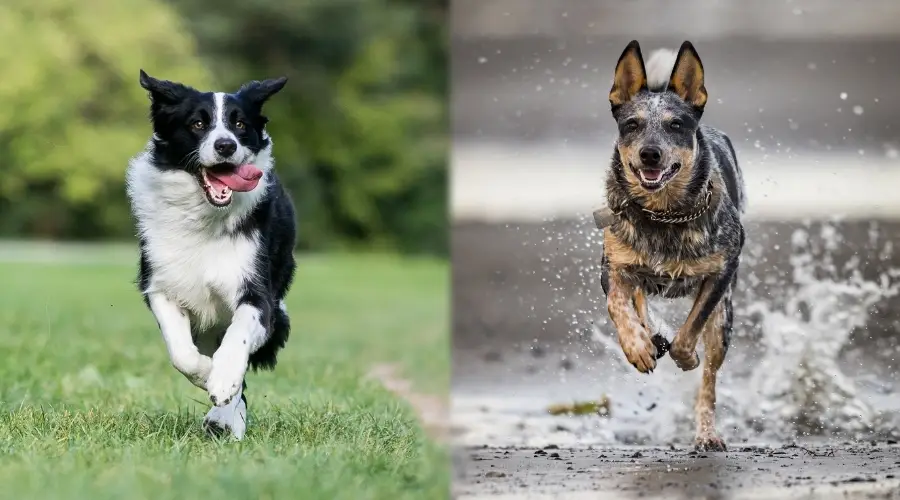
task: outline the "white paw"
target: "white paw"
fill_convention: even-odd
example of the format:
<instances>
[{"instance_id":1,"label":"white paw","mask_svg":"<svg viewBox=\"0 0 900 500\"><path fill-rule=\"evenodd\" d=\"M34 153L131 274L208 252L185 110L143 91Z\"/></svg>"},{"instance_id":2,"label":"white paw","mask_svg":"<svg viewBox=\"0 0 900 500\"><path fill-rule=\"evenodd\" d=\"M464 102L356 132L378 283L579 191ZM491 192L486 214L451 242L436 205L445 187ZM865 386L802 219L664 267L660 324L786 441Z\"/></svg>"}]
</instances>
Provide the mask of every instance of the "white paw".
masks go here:
<instances>
[{"instance_id":1,"label":"white paw","mask_svg":"<svg viewBox=\"0 0 900 500\"><path fill-rule=\"evenodd\" d=\"M207 389L211 400L214 405L222 407L228 405L241 391L248 364L248 357L241 352L228 349L223 345L214 355L212 359L212 368L207 383Z\"/></svg>"},{"instance_id":2,"label":"white paw","mask_svg":"<svg viewBox=\"0 0 900 500\"><path fill-rule=\"evenodd\" d=\"M238 440L242 440L246 432L247 418L247 408L244 399L238 395L231 403L226 406L214 406L207 414L204 419L203 424L204 429L211 435L220 436L230 432L233 437Z\"/></svg>"}]
</instances>

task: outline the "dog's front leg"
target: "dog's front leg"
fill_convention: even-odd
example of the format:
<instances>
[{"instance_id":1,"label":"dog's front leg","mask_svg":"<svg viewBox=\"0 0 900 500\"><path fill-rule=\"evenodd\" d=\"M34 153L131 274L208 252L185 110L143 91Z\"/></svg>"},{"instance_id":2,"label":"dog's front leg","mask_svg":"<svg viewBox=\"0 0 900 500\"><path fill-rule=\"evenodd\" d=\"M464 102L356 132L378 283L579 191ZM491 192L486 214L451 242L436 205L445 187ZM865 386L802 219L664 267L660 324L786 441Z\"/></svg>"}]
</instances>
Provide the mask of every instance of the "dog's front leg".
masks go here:
<instances>
[{"instance_id":1,"label":"dog's front leg","mask_svg":"<svg viewBox=\"0 0 900 500\"><path fill-rule=\"evenodd\" d=\"M635 288L623 280L616 269L610 269L608 277L607 307L611 319L616 326L619 342L628 361L639 371L643 373L648 373L653 371L656 365L656 348L651 340L647 330L641 323L632 301L635 294Z\"/></svg>"},{"instance_id":2,"label":"dog's front leg","mask_svg":"<svg viewBox=\"0 0 900 500\"><path fill-rule=\"evenodd\" d=\"M165 342L170 359L174 367L186 377L195 385L206 390L212 363L211 358L200 353L193 341L190 328L190 319L184 310L161 293L154 292L147 294L148 304L157 321Z\"/></svg>"},{"instance_id":3,"label":"dog's front leg","mask_svg":"<svg viewBox=\"0 0 900 500\"><path fill-rule=\"evenodd\" d=\"M701 284L694 302L685 322L679 330L671 344L669 354L677 366L686 371L695 369L699 364L699 357L696 352L696 347L701 333L705 325L729 289L738 267L739 256L735 256L726 262L721 272L706 278Z\"/></svg>"},{"instance_id":4,"label":"dog's front leg","mask_svg":"<svg viewBox=\"0 0 900 500\"><path fill-rule=\"evenodd\" d=\"M207 385L210 400L217 406L227 406L235 397L239 397L248 367L249 356L263 345L268 337L272 311L271 306L260 295L254 294L241 300L233 315L231 324L227 329L220 345L212 357L212 366Z\"/></svg>"},{"instance_id":5,"label":"dog's front leg","mask_svg":"<svg viewBox=\"0 0 900 500\"><path fill-rule=\"evenodd\" d=\"M242 389L238 392L226 406L213 406L204 418L203 425L204 429L209 433L220 437L229 432L238 440L242 440L246 431L247 423L247 402Z\"/></svg>"}]
</instances>

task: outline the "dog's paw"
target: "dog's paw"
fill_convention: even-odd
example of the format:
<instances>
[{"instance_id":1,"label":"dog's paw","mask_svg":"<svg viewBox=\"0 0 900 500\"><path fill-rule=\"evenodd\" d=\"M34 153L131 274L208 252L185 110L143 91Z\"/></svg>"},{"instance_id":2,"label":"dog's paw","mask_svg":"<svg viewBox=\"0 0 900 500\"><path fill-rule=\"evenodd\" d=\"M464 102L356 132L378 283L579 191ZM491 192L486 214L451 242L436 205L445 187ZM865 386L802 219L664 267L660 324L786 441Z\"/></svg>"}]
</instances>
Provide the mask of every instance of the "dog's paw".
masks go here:
<instances>
[{"instance_id":1,"label":"dog's paw","mask_svg":"<svg viewBox=\"0 0 900 500\"><path fill-rule=\"evenodd\" d=\"M243 398L237 398L237 402L223 407L216 406L211 409L204 418L203 423L204 430L210 435L217 437L224 437L229 434L237 440L242 440L246 432L247 418L247 409L246 404Z\"/></svg>"},{"instance_id":2,"label":"dog's paw","mask_svg":"<svg viewBox=\"0 0 900 500\"><path fill-rule=\"evenodd\" d=\"M685 371L689 371L698 367L700 363L699 354L695 351L685 351L678 349L673 345L669 351L669 355L678 367Z\"/></svg>"},{"instance_id":3,"label":"dog's paw","mask_svg":"<svg viewBox=\"0 0 900 500\"><path fill-rule=\"evenodd\" d=\"M661 334L657 333L651 337L651 341L655 346L657 351L656 358L658 360L665 356L671 347L670 342Z\"/></svg>"},{"instance_id":4,"label":"dog's paw","mask_svg":"<svg viewBox=\"0 0 900 500\"><path fill-rule=\"evenodd\" d=\"M715 432L708 432L706 433L698 434L695 439L694 443L695 449L699 451L718 452L722 452L727 451L726 445L723 439L718 436Z\"/></svg>"},{"instance_id":5,"label":"dog's paw","mask_svg":"<svg viewBox=\"0 0 900 500\"><path fill-rule=\"evenodd\" d=\"M634 336L626 341L621 339L619 340L626 358L640 373L650 373L656 368L657 353L657 349L651 340L645 335L643 336Z\"/></svg>"},{"instance_id":6,"label":"dog's paw","mask_svg":"<svg viewBox=\"0 0 900 500\"><path fill-rule=\"evenodd\" d=\"M214 354L212 360L212 368L207 383L207 388L210 399L214 405L222 407L232 402L233 398L239 394L242 388L247 369L247 357L238 352L232 352L222 348Z\"/></svg>"}]
</instances>

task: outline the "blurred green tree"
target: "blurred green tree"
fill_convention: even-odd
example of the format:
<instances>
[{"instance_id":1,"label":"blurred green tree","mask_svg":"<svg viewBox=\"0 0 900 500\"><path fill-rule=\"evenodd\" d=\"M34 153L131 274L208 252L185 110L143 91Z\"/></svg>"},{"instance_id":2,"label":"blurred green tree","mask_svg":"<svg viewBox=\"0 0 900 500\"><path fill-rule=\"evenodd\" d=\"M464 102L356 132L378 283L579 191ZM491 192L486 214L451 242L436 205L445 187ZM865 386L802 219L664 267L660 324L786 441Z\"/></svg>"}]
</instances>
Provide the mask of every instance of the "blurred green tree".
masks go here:
<instances>
[{"instance_id":1,"label":"blurred green tree","mask_svg":"<svg viewBox=\"0 0 900 500\"><path fill-rule=\"evenodd\" d=\"M138 68L143 67L152 74L176 77L203 88L211 81L197 54L193 39L182 26L178 13L168 5L155 0L4 0L0 5L0 100L4 106L0 118L0 150L4 156L0 181L0 231L1 235L83 238L131 235L133 230L122 184L127 161L142 148L150 133L147 96L138 83Z\"/></svg>"},{"instance_id":2,"label":"blurred green tree","mask_svg":"<svg viewBox=\"0 0 900 500\"><path fill-rule=\"evenodd\" d=\"M411 252L443 253L447 252L447 114L446 2L399 0L307 0L289 3L278 0L220 0L212 10L207 0L169 0L182 11L209 67L213 70L219 87L236 89L244 81L284 75L290 79L285 89L267 105L279 173L293 194L299 212L301 248L323 249L363 247Z\"/></svg>"}]
</instances>

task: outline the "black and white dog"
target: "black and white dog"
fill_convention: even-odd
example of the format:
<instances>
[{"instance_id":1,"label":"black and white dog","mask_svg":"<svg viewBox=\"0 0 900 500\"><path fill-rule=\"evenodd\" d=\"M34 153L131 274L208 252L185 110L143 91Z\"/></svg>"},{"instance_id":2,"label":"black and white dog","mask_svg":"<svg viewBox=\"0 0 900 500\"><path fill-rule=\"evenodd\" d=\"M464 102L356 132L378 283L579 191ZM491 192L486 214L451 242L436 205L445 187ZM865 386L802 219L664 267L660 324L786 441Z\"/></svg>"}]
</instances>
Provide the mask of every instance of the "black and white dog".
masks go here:
<instances>
[{"instance_id":1,"label":"black and white dog","mask_svg":"<svg viewBox=\"0 0 900 500\"><path fill-rule=\"evenodd\" d=\"M140 248L138 287L157 321L174 367L196 385L207 391L214 406L203 420L206 430L217 433L229 432L241 440L246 430L247 405L244 380L248 369L274 369L277 353L286 343L290 330L284 299L294 275L295 216L292 202L273 171L272 141L265 129L267 118L261 114L264 103L285 86L286 78L246 83L237 93L201 92L180 83L155 79L140 70L140 84L150 94L153 135L144 151L131 160L127 174L127 191L136 222Z\"/></svg>"}]
</instances>

